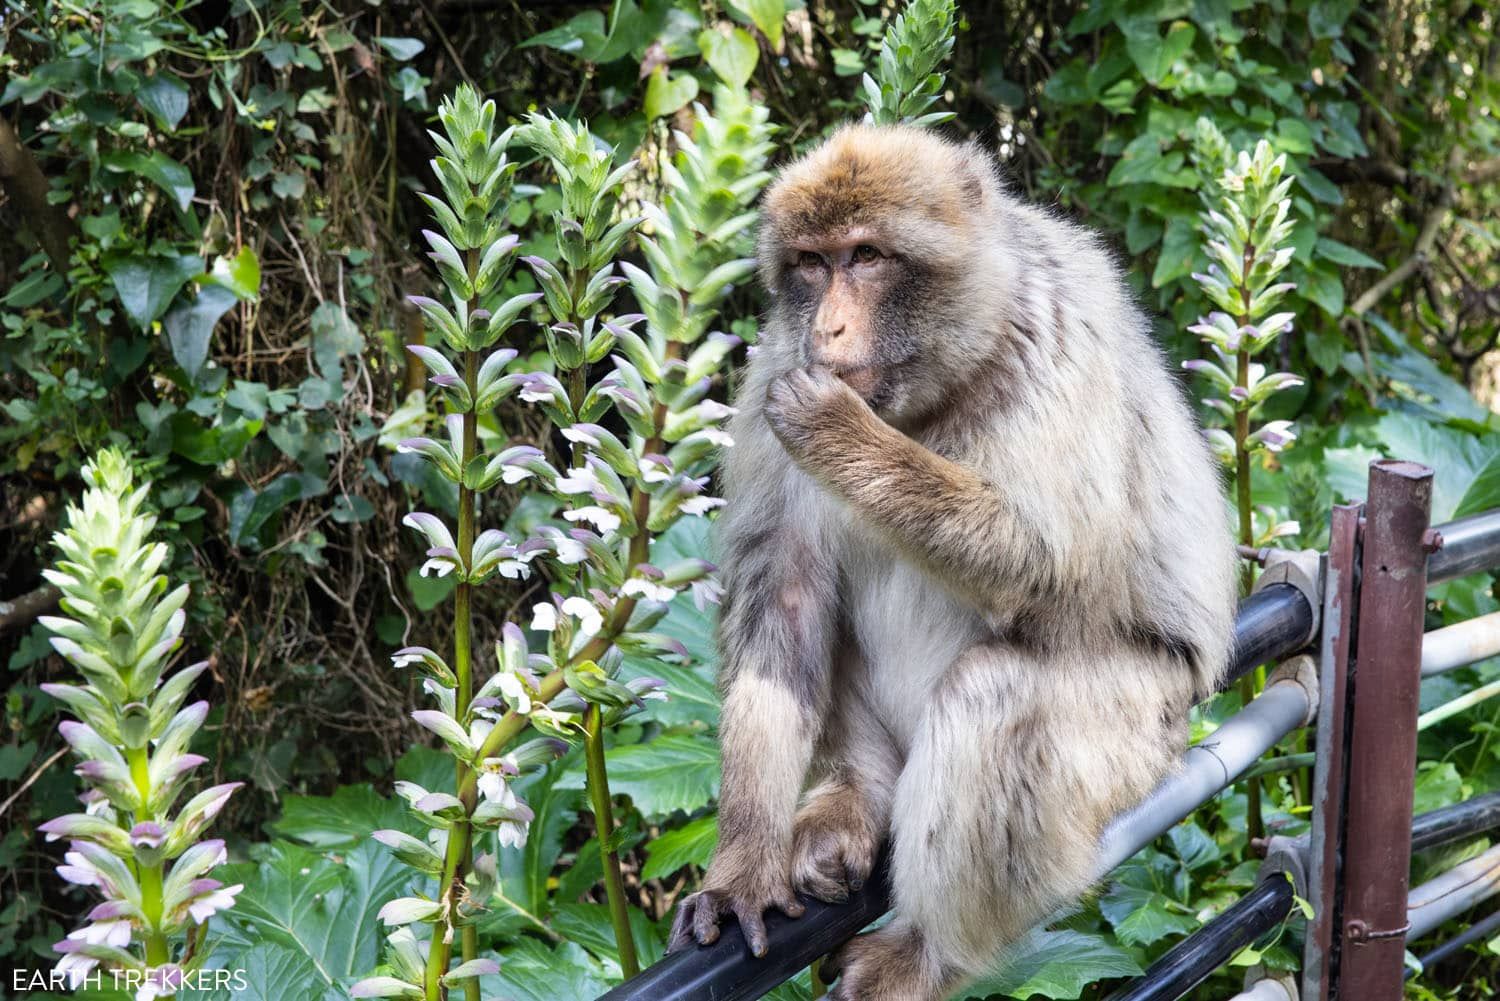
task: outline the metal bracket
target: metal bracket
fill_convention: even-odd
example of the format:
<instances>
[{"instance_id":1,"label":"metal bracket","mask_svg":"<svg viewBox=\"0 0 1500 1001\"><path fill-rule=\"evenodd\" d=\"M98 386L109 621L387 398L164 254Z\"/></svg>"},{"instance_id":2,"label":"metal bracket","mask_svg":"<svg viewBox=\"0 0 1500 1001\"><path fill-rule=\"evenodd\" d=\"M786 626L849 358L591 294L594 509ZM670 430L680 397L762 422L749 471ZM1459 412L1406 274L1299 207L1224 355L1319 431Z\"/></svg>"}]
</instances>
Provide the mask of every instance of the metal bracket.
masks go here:
<instances>
[{"instance_id":1,"label":"metal bracket","mask_svg":"<svg viewBox=\"0 0 1500 1001\"><path fill-rule=\"evenodd\" d=\"M1294 836L1274 835L1267 840L1266 856L1257 873L1257 883L1270 879L1290 878L1294 894L1305 900L1310 896L1307 864L1310 841L1309 835Z\"/></svg>"},{"instance_id":2,"label":"metal bracket","mask_svg":"<svg viewBox=\"0 0 1500 1001\"><path fill-rule=\"evenodd\" d=\"M1318 634L1323 603L1324 555L1317 550L1307 549L1299 551L1268 549L1266 553L1264 569L1257 579L1254 590L1259 590L1274 584L1290 584L1302 592L1312 610L1312 625L1303 642L1309 642Z\"/></svg>"},{"instance_id":3,"label":"metal bracket","mask_svg":"<svg viewBox=\"0 0 1500 1001\"><path fill-rule=\"evenodd\" d=\"M1308 726L1316 719L1320 703L1319 667L1316 660L1310 654L1302 654L1280 663L1267 679L1267 687L1276 683L1286 682L1297 684L1303 688L1307 696L1308 711L1301 725Z\"/></svg>"}]
</instances>

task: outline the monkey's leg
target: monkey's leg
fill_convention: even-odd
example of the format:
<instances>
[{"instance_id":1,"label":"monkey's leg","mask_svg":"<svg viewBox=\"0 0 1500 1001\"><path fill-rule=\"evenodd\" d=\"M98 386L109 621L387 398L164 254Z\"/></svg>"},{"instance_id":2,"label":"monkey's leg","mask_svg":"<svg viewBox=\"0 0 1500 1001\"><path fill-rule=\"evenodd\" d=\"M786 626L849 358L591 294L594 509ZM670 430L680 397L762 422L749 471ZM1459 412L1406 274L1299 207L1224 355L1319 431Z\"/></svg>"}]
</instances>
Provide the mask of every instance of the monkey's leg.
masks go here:
<instances>
[{"instance_id":1,"label":"monkey's leg","mask_svg":"<svg viewBox=\"0 0 1500 1001\"><path fill-rule=\"evenodd\" d=\"M675 918L670 948L679 949L694 941L706 945L718 939L721 918L734 914L754 955L763 956L768 948L763 913L772 906L795 918L804 911L792 890L791 863L793 820L827 710L833 616L836 603L836 566L789 534L771 544L752 545L754 537L730 542L730 562L736 587L720 617L725 686L720 732L722 771L718 845L701 891L683 901Z\"/></svg>"},{"instance_id":2,"label":"monkey's leg","mask_svg":"<svg viewBox=\"0 0 1500 1001\"><path fill-rule=\"evenodd\" d=\"M793 884L797 890L829 903L841 902L864 886L889 827L890 803L901 768L900 756L890 736L857 686L841 679L818 754L822 772L806 796L793 824Z\"/></svg>"},{"instance_id":3,"label":"monkey's leg","mask_svg":"<svg viewBox=\"0 0 1500 1001\"><path fill-rule=\"evenodd\" d=\"M969 650L948 670L927 710L897 787L892 807L894 919L883 930L853 940L833 961L841 974L832 1001L939 1001L993 965L1008 945L1089 888L1100 834L1111 817L1143 796L1169 770L1182 734L1146 684L1132 684L1132 677L1158 668L1148 658L1112 652L1105 672L1097 659L984 647Z\"/></svg>"}]
</instances>

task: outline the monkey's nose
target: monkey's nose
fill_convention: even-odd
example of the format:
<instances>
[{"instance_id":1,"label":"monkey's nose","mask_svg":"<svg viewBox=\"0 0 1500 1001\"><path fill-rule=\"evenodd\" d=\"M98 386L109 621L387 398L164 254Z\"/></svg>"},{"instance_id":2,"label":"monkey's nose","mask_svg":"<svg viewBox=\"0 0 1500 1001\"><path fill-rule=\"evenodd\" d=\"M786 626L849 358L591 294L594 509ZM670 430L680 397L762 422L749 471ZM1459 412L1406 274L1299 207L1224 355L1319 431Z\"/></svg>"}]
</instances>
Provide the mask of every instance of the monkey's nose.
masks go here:
<instances>
[{"instance_id":1,"label":"monkey's nose","mask_svg":"<svg viewBox=\"0 0 1500 1001\"><path fill-rule=\"evenodd\" d=\"M844 325L840 325L835 328L831 327L827 327L814 331L814 341L820 347L825 346L837 340L844 334L846 329Z\"/></svg>"}]
</instances>

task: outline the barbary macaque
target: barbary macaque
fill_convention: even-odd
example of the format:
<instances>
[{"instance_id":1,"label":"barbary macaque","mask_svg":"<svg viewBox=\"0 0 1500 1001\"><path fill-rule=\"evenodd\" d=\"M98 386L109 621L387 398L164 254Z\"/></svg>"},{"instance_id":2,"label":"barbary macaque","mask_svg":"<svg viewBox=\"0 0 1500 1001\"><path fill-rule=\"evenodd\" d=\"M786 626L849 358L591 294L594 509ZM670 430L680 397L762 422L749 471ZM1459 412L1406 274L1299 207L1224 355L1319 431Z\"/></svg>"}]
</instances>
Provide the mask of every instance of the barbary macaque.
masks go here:
<instances>
[{"instance_id":1,"label":"barbary macaque","mask_svg":"<svg viewBox=\"0 0 1500 1001\"><path fill-rule=\"evenodd\" d=\"M986 153L917 127L849 126L784 171L765 198L758 262L771 302L764 338L742 381L725 470L727 507L720 529L725 602L720 625L723 770L719 844L701 890L680 905L673 948L716 940L721 919L736 917L754 953L766 953L765 910L801 914L797 893L836 902L861 886L887 840L895 915L885 927L854 939L826 963L835 1001L940 1001L996 962L1007 945L1089 888L1100 835L1111 818L1141 800L1180 760L1190 705L1214 689L1227 661L1235 606L1234 551L1216 469L1180 391L1108 252L1092 234L1007 193Z\"/></svg>"}]
</instances>

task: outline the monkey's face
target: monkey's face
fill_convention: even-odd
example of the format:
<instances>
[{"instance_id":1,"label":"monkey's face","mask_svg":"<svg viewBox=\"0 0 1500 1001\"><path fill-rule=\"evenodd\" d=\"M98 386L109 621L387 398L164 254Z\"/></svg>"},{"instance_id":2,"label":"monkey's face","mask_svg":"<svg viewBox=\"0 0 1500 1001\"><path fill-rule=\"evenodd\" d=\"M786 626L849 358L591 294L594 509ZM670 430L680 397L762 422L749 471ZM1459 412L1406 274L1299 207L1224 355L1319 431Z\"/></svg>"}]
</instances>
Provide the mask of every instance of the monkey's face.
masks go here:
<instances>
[{"instance_id":1,"label":"monkey's face","mask_svg":"<svg viewBox=\"0 0 1500 1001\"><path fill-rule=\"evenodd\" d=\"M904 368L916 353L908 324L901 322L905 288L912 279L910 263L872 229L855 226L824 237L793 241L787 248L781 272L781 295L799 321L804 362L828 367L878 412L900 402Z\"/></svg>"}]
</instances>

